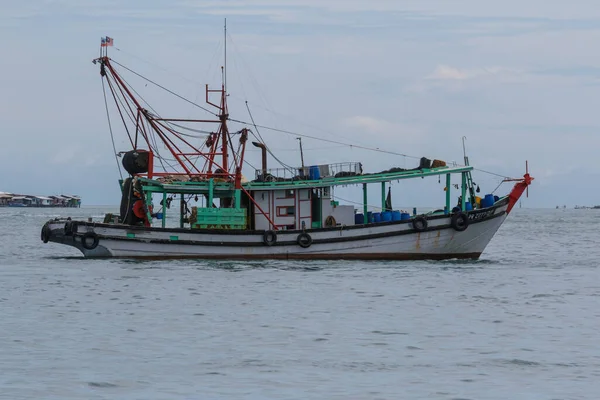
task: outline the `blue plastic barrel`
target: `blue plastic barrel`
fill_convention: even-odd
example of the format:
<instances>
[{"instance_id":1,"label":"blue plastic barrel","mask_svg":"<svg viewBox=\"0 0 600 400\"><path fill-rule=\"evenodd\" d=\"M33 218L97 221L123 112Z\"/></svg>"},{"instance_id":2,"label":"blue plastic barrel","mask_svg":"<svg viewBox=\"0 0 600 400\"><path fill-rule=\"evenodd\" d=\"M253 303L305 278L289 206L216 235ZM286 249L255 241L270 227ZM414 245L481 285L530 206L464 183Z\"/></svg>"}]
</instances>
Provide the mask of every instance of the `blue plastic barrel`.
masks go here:
<instances>
[{"instance_id":1,"label":"blue plastic barrel","mask_svg":"<svg viewBox=\"0 0 600 400\"><path fill-rule=\"evenodd\" d=\"M155 214L157 219L162 220L163 218L163 213L160 212Z\"/></svg>"},{"instance_id":2,"label":"blue plastic barrel","mask_svg":"<svg viewBox=\"0 0 600 400\"><path fill-rule=\"evenodd\" d=\"M472 204L470 202L466 202L465 205L465 209L466 211L470 211L473 210Z\"/></svg>"},{"instance_id":3,"label":"blue plastic barrel","mask_svg":"<svg viewBox=\"0 0 600 400\"><path fill-rule=\"evenodd\" d=\"M402 213L401 216L401 220L409 220L411 217L412 216L408 213Z\"/></svg>"},{"instance_id":4,"label":"blue plastic barrel","mask_svg":"<svg viewBox=\"0 0 600 400\"><path fill-rule=\"evenodd\" d=\"M381 213L381 222L387 222L392 221L392 212L388 211L386 211Z\"/></svg>"},{"instance_id":5,"label":"blue plastic barrel","mask_svg":"<svg viewBox=\"0 0 600 400\"><path fill-rule=\"evenodd\" d=\"M397 221L401 220L401 212L399 211L392 211L392 221Z\"/></svg>"},{"instance_id":6,"label":"blue plastic barrel","mask_svg":"<svg viewBox=\"0 0 600 400\"><path fill-rule=\"evenodd\" d=\"M482 199L481 203L481 207L483 208L487 208L493 206L495 202L494 195L490 194L486 194L484 198Z\"/></svg>"},{"instance_id":7,"label":"blue plastic barrel","mask_svg":"<svg viewBox=\"0 0 600 400\"><path fill-rule=\"evenodd\" d=\"M495 202L499 201L500 198L498 197L500 196L494 195L494 200Z\"/></svg>"},{"instance_id":8,"label":"blue plastic barrel","mask_svg":"<svg viewBox=\"0 0 600 400\"><path fill-rule=\"evenodd\" d=\"M373 221L374 223L378 223L381 222L381 213L377 213L377 212L372 214Z\"/></svg>"},{"instance_id":9,"label":"blue plastic barrel","mask_svg":"<svg viewBox=\"0 0 600 400\"><path fill-rule=\"evenodd\" d=\"M318 166L310 166L309 169L309 179L314 180L319 180L320 178L320 171Z\"/></svg>"},{"instance_id":10,"label":"blue plastic barrel","mask_svg":"<svg viewBox=\"0 0 600 400\"><path fill-rule=\"evenodd\" d=\"M359 213L355 214L355 224L358 225L363 224L364 222L364 215L362 213Z\"/></svg>"}]
</instances>

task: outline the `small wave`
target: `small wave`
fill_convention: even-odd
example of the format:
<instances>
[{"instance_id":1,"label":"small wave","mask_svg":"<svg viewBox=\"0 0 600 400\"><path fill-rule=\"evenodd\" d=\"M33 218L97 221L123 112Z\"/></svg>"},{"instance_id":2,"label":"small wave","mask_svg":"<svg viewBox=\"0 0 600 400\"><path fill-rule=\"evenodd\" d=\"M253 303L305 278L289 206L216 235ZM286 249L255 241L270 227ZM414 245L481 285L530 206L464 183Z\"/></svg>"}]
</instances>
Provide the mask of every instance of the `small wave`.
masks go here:
<instances>
[{"instance_id":1,"label":"small wave","mask_svg":"<svg viewBox=\"0 0 600 400\"><path fill-rule=\"evenodd\" d=\"M107 382L88 382L88 384L90 387L101 388L115 388L119 386L116 384L111 383Z\"/></svg>"},{"instance_id":2,"label":"small wave","mask_svg":"<svg viewBox=\"0 0 600 400\"><path fill-rule=\"evenodd\" d=\"M383 335L408 335L408 333L402 332L388 331L384 331L374 330L376 331L372 331L371 333Z\"/></svg>"},{"instance_id":3,"label":"small wave","mask_svg":"<svg viewBox=\"0 0 600 400\"><path fill-rule=\"evenodd\" d=\"M539 294L536 294L532 296L532 298L536 298L553 297L557 297L557 295L552 294L548 294L543 293Z\"/></svg>"},{"instance_id":4,"label":"small wave","mask_svg":"<svg viewBox=\"0 0 600 400\"><path fill-rule=\"evenodd\" d=\"M504 363L509 364L521 366L540 366L541 364L537 362L533 361L526 360L520 359L511 359L509 360L503 360Z\"/></svg>"}]
</instances>

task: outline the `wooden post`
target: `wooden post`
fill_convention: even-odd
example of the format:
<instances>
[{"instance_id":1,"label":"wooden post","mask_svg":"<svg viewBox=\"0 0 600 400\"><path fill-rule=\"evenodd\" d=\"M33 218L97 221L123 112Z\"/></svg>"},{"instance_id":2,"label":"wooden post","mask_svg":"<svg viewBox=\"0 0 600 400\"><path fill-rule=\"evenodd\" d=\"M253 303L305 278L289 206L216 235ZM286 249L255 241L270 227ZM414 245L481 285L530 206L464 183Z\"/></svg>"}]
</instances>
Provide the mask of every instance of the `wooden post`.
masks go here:
<instances>
[{"instance_id":1,"label":"wooden post","mask_svg":"<svg viewBox=\"0 0 600 400\"><path fill-rule=\"evenodd\" d=\"M445 214L448 215L451 211L451 174L446 174L446 207Z\"/></svg>"},{"instance_id":2,"label":"wooden post","mask_svg":"<svg viewBox=\"0 0 600 400\"><path fill-rule=\"evenodd\" d=\"M363 183L363 210L364 214L363 223L365 224L369 223L368 218L368 207L367 202L368 204L367 195L367 184L365 183Z\"/></svg>"}]
</instances>

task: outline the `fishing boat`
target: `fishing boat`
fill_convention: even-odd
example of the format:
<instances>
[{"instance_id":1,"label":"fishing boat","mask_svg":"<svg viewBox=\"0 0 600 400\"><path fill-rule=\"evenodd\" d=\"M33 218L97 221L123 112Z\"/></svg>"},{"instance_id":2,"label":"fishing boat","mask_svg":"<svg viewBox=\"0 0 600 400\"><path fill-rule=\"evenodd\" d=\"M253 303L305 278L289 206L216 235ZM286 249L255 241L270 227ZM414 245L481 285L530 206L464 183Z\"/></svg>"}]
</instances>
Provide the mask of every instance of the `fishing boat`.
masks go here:
<instances>
[{"instance_id":1,"label":"fishing boat","mask_svg":"<svg viewBox=\"0 0 600 400\"><path fill-rule=\"evenodd\" d=\"M107 48L114 42L109 37L102 40L101 54L93 63L99 66L105 92L114 99L117 117L124 125L130 147L120 152L121 165L129 175L119 180L121 195L119 215L107 214L102 222L64 218L51 219L41 229L41 240L76 247L86 257L236 259L357 259L365 260L458 259L478 259L533 179L527 170L523 178L504 180L515 181L511 191L503 196L488 194L480 198L472 177L473 168L466 157L464 165L422 157L414 168L396 168L374 173L365 173L361 162L331 163L294 167L268 168L269 155L278 160L260 134L251 114L251 124L231 118L227 105L226 66L222 67L222 83L216 90L205 86L206 105L199 105L162 86L108 57ZM439 208L426 212L402 212L391 207L390 182L417 180L430 177L446 182ZM209 119L166 118L150 107L120 74L124 69L212 115ZM351 185L362 187L362 199L357 199L358 206L339 203L332 194L337 187ZM248 143L262 151L262 165L247 176L244 156ZM379 209L369 211L368 192L374 187L381 200ZM198 124L213 124L210 130L192 128ZM229 130L232 123L240 125L239 129ZM169 227L167 213L175 224Z\"/></svg>"}]
</instances>

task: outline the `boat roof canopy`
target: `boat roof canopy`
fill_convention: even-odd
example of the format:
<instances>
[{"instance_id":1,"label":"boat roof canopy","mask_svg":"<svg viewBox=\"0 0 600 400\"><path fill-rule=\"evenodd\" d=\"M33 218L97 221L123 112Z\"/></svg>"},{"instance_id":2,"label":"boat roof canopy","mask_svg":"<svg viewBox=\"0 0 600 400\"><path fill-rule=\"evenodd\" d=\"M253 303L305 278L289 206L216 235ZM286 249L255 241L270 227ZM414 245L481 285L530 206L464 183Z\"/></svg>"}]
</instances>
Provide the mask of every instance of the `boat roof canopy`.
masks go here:
<instances>
[{"instance_id":1,"label":"boat roof canopy","mask_svg":"<svg viewBox=\"0 0 600 400\"><path fill-rule=\"evenodd\" d=\"M428 169L423 169L383 173L367 174L342 177L327 177L317 180L303 180L276 182L250 182L243 186L247 189L268 189L272 188L281 189L286 189L304 187L324 187L344 185L385 182L404 179L412 179L430 176L434 176L458 173L471 171L474 167L468 166L462 167L443 167Z\"/></svg>"},{"instance_id":2,"label":"boat roof canopy","mask_svg":"<svg viewBox=\"0 0 600 400\"><path fill-rule=\"evenodd\" d=\"M294 180L267 182L247 182L242 185L245 190L273 190L307 188L318 188L345 185L354 185L385 182L397 180L423 178L423 177L462 173L472 171L474 167L468 166L461 166L459 167L444 167L393 172L389 173L379 173L340 177L327 177L316 180ZM205 193L209 188L209 181L182 181L162 182L157 180L140 177L138 178L147 189L154 192L181 193ZM229 192L233 190L233 183L215 180L213 188L217 192Z\"/></svg>"}]
</instances>

